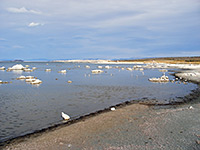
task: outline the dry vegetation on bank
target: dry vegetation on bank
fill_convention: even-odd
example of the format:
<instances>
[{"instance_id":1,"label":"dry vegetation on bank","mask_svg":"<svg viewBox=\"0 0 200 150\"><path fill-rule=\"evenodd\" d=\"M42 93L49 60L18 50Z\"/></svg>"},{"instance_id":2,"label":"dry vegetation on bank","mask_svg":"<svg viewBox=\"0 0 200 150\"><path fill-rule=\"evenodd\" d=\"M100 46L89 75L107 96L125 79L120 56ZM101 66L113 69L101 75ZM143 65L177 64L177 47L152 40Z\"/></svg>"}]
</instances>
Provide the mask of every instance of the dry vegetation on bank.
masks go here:
<instances>
[{"instance_id":1,"label":"dry vegetation on bank","mask_svg":"<svg viewBox=\"0 0 200 150\"><path fill-rule=\"evenodd\" d=\"M161 63L178 64L200 64L200 56L196 57L170 57L154 58L139 59L131 60L117 60L113 62L139 62L150 63L154 62Z\"/></svg>"}]
</instances>

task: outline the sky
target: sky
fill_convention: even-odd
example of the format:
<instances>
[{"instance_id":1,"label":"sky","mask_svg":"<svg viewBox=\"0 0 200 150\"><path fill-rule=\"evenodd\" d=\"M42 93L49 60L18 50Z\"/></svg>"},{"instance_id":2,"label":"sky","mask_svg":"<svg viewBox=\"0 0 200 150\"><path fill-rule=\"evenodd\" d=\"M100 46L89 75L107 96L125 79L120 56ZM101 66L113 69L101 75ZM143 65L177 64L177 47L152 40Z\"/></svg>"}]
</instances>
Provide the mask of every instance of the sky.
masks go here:
<instances>
[{"instance_id":1,"label":"sky","mask_svg":"<svg viewBox=\"0 0 200 150\"><path fill-rule=\"evenodd\" d=\"M0 0L0 60L19 59L27 60L40 59L48 59L52 60L59 59L121 59L136 58L157 57L200 56L200 0Z\"/></svg>"}]
</instances>

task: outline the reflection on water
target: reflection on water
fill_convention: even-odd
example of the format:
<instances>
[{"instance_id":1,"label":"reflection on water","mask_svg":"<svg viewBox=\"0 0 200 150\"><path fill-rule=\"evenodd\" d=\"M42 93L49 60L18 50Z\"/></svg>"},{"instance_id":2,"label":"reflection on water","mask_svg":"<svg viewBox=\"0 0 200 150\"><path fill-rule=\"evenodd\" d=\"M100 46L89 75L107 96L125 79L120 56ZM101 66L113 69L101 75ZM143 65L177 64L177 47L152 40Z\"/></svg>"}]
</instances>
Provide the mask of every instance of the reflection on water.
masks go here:
<instances>
[{"instance_id":1,"label":"reflection on water","mask_svg":"<svg viewBox=\"0 0 200 150\"><path fill-rule=\"evenodd\" d=\"M23 72L23 70L14 70L12 71L14 74L18 74L21 75Z\"/></svg>"},{"instance_id":2,"label":"reflection on water","mask_svg":"<svg viewBox=\"0 0 200 150\"><path fill-rule=\"evenodd\" d=\"M32 72L13 71L9 72L4 71L0 71L0 80L5 81L13 81L9 84L0 84L0 141L23 134L32 132L36 130L50 126L63 121L60 115L61 111L65 112L73 118L120 103L129 100L136 100L146 98L156 99L159 101L167 101L175 99L178 96L183 96L191 92L190 90L195 89L196 85L190 83L186 85L182 84L168 83L153 83L148 81L148 78L153 77L159 77L163 74L158 69L150 70L135 70L131 71L124 69L119 69L113 68L117 65L111 65L113 69L104 69L106 65L102 65L104 73L98 74L92 74L91 69L98 69L98 65L92 64L60 63L35 63L23 63L23 65L30 65L30 67L37 67L37 69ZM34 76L44 81L39 85L32 85L27 83L23 80L14 80L21 75L28 76ZM0 63L0 66L11 67L14 63ZM68 70L65 74L57 73L61 70ZM122 67L133 67L133 65L119 65ZM46 72L45 69L52 69L51 72ZM167 73L170 79L174 78ZM72 83L67 83L70 79ZM91 66L86 68L86 65Z\"/></svg>"}]
</instances>

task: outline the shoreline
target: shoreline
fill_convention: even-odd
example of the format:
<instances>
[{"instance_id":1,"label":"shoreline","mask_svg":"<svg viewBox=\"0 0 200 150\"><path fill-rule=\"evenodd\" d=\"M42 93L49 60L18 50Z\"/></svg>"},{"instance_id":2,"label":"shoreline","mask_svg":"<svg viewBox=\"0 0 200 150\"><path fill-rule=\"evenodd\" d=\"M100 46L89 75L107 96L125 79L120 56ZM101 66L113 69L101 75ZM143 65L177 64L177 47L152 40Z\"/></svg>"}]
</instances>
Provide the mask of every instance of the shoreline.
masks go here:
<instances>
[{"instance_id":1,"label":"shoreline","mask_svg":"<svg viewBox=\"0 0 200 150\"><path fill-rule=\"evenodd\" d=\"M38 130L35 131L27 134L22 135L12 138L8 139L4 141L0 142L0 148L4 148L9 145L20 143L30 138L38 137L44 134L48 134L48 132L50 132L76 124L80 122L82 122L92 118L94 118L102 114L106 114L112 112L110 108L114 107L117 109L126 109L126 107L133 105L138 105L150 108L156 107L165 108L165 107L170 108L174 106L176 107L179 106L186 105L192 102L195 102L196 99L200 97L200 89L198 86L195 90L191 90L191 93L188 94L183 97L177 97L182 100L180 101L176 101L169 103L156 103L154 100L146 99L144 101L138 100L125 101L125 102L114 105L104 109L100 110L81 116L69 121L64 121L62 122L49 127Z\"/></svg>"},{"instance_id":2,"label":"shoreline","mask_svg":"<svg viewBox=\"0 0 200 150\"><path fill-rule=\"evenodd\" d=\"M157 63L175 64L200 64L200 57L198 56L192 56L190 57L163 57L147 58L129 59L118 59L113 60L109 59L80 59L62 60L54 60L51 62L66 62L83 63L87 63L108 64L140 64Z\"/></svg>"}]
</instances>

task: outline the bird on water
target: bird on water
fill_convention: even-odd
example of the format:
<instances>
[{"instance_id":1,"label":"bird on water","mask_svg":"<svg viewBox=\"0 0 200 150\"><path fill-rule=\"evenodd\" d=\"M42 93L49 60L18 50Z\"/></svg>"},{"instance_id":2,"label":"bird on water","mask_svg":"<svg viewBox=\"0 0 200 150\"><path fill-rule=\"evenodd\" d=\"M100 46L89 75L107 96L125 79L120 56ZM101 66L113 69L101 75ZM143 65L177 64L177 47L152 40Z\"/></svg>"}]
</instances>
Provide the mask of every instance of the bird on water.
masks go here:
<instances>
[{"instance_id":1,"label":"bird on water","mask_svg":"<svg viewBox=\"0 0 200 150\"><path fill-rule=\"evenodd\" d=\"M71 117L63 112L61 112L61 115L64 120L69 120L70 118Z\"/></svg>"}]
</instances>

